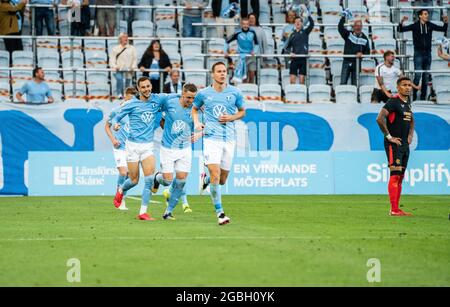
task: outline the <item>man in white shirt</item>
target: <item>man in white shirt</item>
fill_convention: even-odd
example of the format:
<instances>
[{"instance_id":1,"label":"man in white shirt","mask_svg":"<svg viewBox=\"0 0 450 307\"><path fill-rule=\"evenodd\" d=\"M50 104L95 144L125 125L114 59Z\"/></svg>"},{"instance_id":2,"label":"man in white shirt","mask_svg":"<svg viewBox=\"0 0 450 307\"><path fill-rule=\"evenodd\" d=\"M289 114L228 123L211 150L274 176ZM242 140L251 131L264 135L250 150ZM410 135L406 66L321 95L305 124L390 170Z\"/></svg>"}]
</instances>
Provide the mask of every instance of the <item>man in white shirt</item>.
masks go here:
<instances>
[{"instance_id":1,"label":"man in white shirt","mask_svg":"<svg viewBox=\"0 0 450 307\"><path fill-rule=\"evenodd\" d=\"M122 97L124 93L124 89L130 86L134 74L133 70L137 68L137 53L135 47L129 44L128 34L124 33L119 34L119 45L115 46L112 51L110 55L110 66L114 71L113 75L116 79L116 94L118 97Z\"/></svg>"},{"instance_id":2,"label":"man in white shirt","mask_svg":"<svg viewBox=\"0 0 450 307\"><path fill-rule=\"evenodd\" d=\"M375 83L375 87L373 91L371 101L372 103L387 102L387 100L397 93L396 85L397 80L402 74L401 70L394 65L395 57L395 53L389 50L384 53L384 62L378 65L375 70L375 74L376 78Z\"/></svg>"}]
</instances>

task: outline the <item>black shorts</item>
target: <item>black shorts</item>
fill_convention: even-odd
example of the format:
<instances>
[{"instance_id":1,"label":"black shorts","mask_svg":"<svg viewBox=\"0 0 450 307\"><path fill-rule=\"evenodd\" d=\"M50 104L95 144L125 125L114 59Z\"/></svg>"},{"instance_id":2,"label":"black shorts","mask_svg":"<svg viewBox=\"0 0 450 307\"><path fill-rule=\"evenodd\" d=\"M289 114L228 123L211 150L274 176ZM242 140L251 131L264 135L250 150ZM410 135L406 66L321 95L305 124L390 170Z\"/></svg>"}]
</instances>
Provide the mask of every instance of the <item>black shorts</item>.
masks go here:
<instances>
[{"instance_id":1,"label":"black shorts","mask_svg":"<svg viewBox=\"0 0 450 307\"><path fill-rule=\"evenodd\" d=\"M383 90L375 88L372 93L371 100L371 102L382 102L386 103L387 102L389 98L386 95Z\"/></svg>"},{"instance_id":2,"label":"black shorts","mask_svg":"<svg viewBox=\"0 0 450 307\"><path fill-rule=\"evenodd\" d=\"M385 140L384 144L387 157L388 161L389 167L401 167L405 169L407 168L409 157L410 150L407 142L403 141L401 146L399 146L393 143L386 141Z\"/></svg>"},{"instance_id":3,"label":"black shorts","mask_svg":"<svg viewBox=\"0 0 450 307\"><path fill-rule=\"evenodd\" d=\"M306 62L307 64L306 58L296 58L292 60L290 66L290 75L296 75L294 76L302 75L306 76L307 67L306 66Z\"/></svg>"}]
</instances>

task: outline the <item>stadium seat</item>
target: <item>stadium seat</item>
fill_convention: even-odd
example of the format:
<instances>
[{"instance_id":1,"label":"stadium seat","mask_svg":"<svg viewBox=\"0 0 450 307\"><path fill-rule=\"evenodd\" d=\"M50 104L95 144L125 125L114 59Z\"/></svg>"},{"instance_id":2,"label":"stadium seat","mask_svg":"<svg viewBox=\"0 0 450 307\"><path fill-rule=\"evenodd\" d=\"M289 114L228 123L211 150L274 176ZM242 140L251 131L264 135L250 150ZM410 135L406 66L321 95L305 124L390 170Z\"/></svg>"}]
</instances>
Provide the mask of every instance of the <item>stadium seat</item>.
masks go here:
<instances>
[{"instance_id":1,"label":"stadium seat","mask_svg":"<svg viewBox=\"0 0 450 307\"><path fill-rule=\"evenodd\" d=\"M177 30L172 27L165 27L161 26L157 28L156 32L156 36L159 37L166 37L170 38L178 36L177 35Z\"/></svg>"},{"instance_id":2,"label":"stadium seat","mask_svg":"<svg viewBox=\"0 0 450 307\"><path fill-rule=\"evenodd\" d=\"M297 84L289 84L287 85L286 85L284 90L285 92L285 102L288 103L300 104L307 103L307 89L305 85Z\"/></svg>"},{"instance_id":3,"label":"stadium seat","mask_svg":"<svg viewBox=\"0 0 450 307\"><path fill-rule=\"evenodd\" d=\"M246 101L257 101L259 100L258 87L256 84L252 84L242 83L237 85L238 89L240 89Z\"/></svg>"},{"instance_id":4,"label":"stadium seat","mask_svg":"<svg viewBox=\"0 0 450 307\"><path fill-rule=\"evenodd\" d=\"M159 8L155 10L155 23L157 27L174 27L175 25L175 10L171 9L163 9Z\"/></svg>"},{"instance_id":5,"label":"stadium seat","mask_svg":"<svg viewBox=\"0 0 450 307\"><path fill-rule=\"evenodd\" d=\"M343 104L348 103L353 104L358 102L357 95L357 90L356 86L350 85L337 85L335 88L336 99L336 103L341 104Z\"/></svg>"},{"instance_id":6,"label":"stadium seat","mask_svg":"<svg viewBox=\"0 0 450 307\"><path fill-rule=\"evenodd\" d=\"M265 69L261 69L260 74L261 79L260 81L260 85L271 84L278 84L279 82L279 73L277 69L274 69L269 68Z\"/></svg>"},{"instance_id":7,"label":"stadium seat","mask_svg":"<svg viewBox=\"0 0 450 307\"><path fill-rule=\"evenodd\" d=\"M373 90L374 86L372 85L362 85L364 86L360 86L359 90L360 98L360 102L363 103L371 103L371 97Z\"/></svg>"},{"instance_id":8,"label":"stadium seat","mask_svg":"<svg viewBox=\"0 0 450 307\"><path fill-rule=\"evenodd\" d=\"M435 92L436 90L436 100L438 104L450 104L450 87L446 86L442 86L436 87Z\"/></svg>"},{"instance_id":9,"label":"stadium seat","mask_svg":"<svg viewBox=\"0 0 450 307\"><path fill-rule=\"evenodd\" d=\"M149 36L153 36L154 26L150 19L146 19L148 20L139 20L133 21L131 25L132 29L133 36L139 37L140 36L148 37Z\"/></svg>"},{"instance_id":10,"label":"stadium seat","mask_svg":"<svg viewBox=\"0 0 450 307\"><path fill-rule=\"evenodd\" d=\"M79 50L74 50L73 53L73 67L82 68L83 68L84 64L84 58L83 53ZM72 67L71 62L71 51L61 52L62 62L62 67L66 68L71 67Z\"/></svg>"},{"instance_id":11,"label":"stadium seat","mask_svg":"<svg viewBox=\"0 0 450 307\"><path fill-rule=\"evenodd\" d=\"M205 88L207 83L207 73L205 72L186 72L184 74L185 76L185 80L188 82L195 84L197 87L201 88Z\"/></svg>"},{"instance_id":12,"label":"stadium seat","mask_svg":"<svg viewBox=\"0 0 450 307\"><path fill-rule=\"evenodd\" d=\"M99 99L96 97L101 96L110 96L110 88L108 84L88 84L88 88L89 96L97 96L93 99ZM104 99L106 98L101 98Z\"/></svg>"},{"instance_id":13,"label":"stadium seat","mask_svg":"<svg viewBox=\"0 0 450 307\"><path fill-rule=\"evenodd\" d=\"M105 52L103 51L87 51L85 52L86 62L86 68L106 68L108 64L107 60L107 56Z\"/></svg>"},{"instance_id":14,"label":"stadium seat","mask_svg":"<svg viewBox=\"0 0 450 307\"><path fill-rule=\"evenodd\" d=\"M203 69L204 67L204 59L203 57L199 57L189 56L191 57L187 57L183 58L183 68L186 69Z\"/></svg>"},{"instance_id":15,"label":"stadium seat","mask_svg":"<svg viewBox=\"0 0 450 307\"><path fill-rule=\"evenodd\" d=\"M283 69L282 71L281 69L282 86L284 89L286 85L290 84L290 73L289 69Z\"/></svg>"},{"instance_id":16,"label":"stadium seat","mask_svg":"<svg viewBox=\"0 0 450 307\"><path fill-rule=\"evenodd\" d=\"M194 56L202 53L202 45L201 41L185 41L181 43L181 54L183 58L187 56Z\"/></svg>"},{"instance_id":17,"label":"stadium seat","mask_svg":"<svg viewBox=\"0 0 450 307\"><path fill-rule=\"evenodd\" d=\"M310 85L309 88L309 99L311 103L331 103L331 90L330 86L326 85L314 84L316 85Z\"/></svg>"},{"instance_id":18,"label":"stadium seat","mask_svg":"<svg viewBox=\"0 0 450 307\"><path fill-rule=\"evenodd\" d=\"M57 51L53 51L47 50L48 51L38 53L38 64L40 67L49 68L58 68L59 66L59 54Z\"/></svg>"},{"instance_id":19,"label":"stadium seat","mask_svg":"<svg viewBox=\"0 0 450 307\"><path fill-rule=\"evenodd\" d=\"M372 87L375 83L376 78L375 78L374 74L366 74L362 73L360 76L360 81L359 85L372 85Z\"/></svg>"},{"instance_id":20,"label":"stadium seat","mask_svg":"<svg viewBox=\"0 0 450 307\"><path fill-rule=\"evenodd\" d=\"M32 67L33 65L33 52L29 51L14 51L12 54L12 60L13 66L26 67Z\"/></svg>"},{"instance_id":21,"label":"stadium seat","mask_svg":"<svg viewBox=\"0 0 450 307\"><path fill-rule=\"evenodd\" d=\"M172 68L180 68L181 66L181 55L178 53L170 53L172 54L168 54L170 62L171 62L172 66Z\"/></svg>"},{"instance_id":22,"label":"stadium seat","mask_svg":"<svg viewBox=\"0 0 450 307\"><path fill-rule=\"evenodd\" d=\"M343 59L341 58L330 58L330 70L332 75L335 76L339 76L339 79L342 71L342 67Z\"/></svg>"},{"instance_id":23,"label":"stadium seat","mask_svg":"<svg viewBox=\"0 0 450 307\"><path fill-rule=\"evenodd\" d=\"M0 50L0 67L9 67L10 65L10 56L9 52L4 50ZM9 71L5 70L0 70L0 78L8 78L9 76Z\"/></svg>"},{"instance_id":24,"label":"stadium seat","mask_svg":"<svg viewBox=\"0 0 450 307\"><path fill-rule=\"evenodd\" d=\"M450 70L449 73L446 74L442 73L433 73L432 76L433 87L447 86L447 88L450 84Z\"/></svg>"},{"instance_id":25,"label":"stadium seat","mask_svg":"<svg viewBox=\"0 0 450 307\"><path fill-rule=\"evenodd\" d=\"M325 70L315 68L317 69L309 69L308 74L308 76L307 81L309 78L309 85L320 84L322 84L320 85L326 84L326 75Z\"/></svg>"},{"instance_id":26,"label":"stadium seat","mask_svg":"<svg viewBox=\"0 0 450 307\"><path fill-rule=\"evenodd\" d=\"M281 94L281 86L277 84L264 84L259 87L260 101L266 103L283 103L282 97Z\"/></svg>"}]
</instances>

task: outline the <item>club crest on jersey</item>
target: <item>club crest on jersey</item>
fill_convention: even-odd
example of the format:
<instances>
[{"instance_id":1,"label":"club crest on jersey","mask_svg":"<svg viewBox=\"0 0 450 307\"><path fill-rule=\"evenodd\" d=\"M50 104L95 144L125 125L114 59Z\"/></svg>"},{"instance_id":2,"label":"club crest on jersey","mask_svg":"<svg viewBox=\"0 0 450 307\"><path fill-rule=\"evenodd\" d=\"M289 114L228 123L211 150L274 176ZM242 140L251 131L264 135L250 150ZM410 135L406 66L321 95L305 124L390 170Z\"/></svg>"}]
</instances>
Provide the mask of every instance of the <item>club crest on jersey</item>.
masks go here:
<instances>
[{"instance_id":1,"label":"club crest on jersey","mask_svg":"<svg viewBox=\"0 0 450 307\"><path fill-rule=\"evenodd\" d=\"M226 100L228 101L232 101L231 100L233 96L229 95L230 96L226 96Z\"/></svg>"},{"instance_id":2,"label":"club crest on jersey","mask_svg":"<svg viewBox=\"0 0 450 307\"><path fill-rule=\"evenodd\" d=\"M144 123L149 124L152 120L154 115L150 112L144 112L143 114L142 112L141 119Z\"/></svg>"},{"instance_id":3,"label":"club crest on jersey","mask_svg":"<svg viewBox=\"0 0 450 307\"><path fill-rule=\"evenodd\" d=\"M221 105L216 105L215 107L214 105L213 111L213 115L217 118L218 118L222 115L226 113L226 109L225 106Z\"/></svg>"},{"instance_id":4,"label":"club crest on jersey","mask_svg":"<svg viewBox=\"0 0 450 307\"><path fill-rule=\"evenodd\" d=\"M181 120L176 120L172 125L172 134L177 134L181 133L185 130L185 126L186 126L185 122Z\"/></svg>"}]
</instances>

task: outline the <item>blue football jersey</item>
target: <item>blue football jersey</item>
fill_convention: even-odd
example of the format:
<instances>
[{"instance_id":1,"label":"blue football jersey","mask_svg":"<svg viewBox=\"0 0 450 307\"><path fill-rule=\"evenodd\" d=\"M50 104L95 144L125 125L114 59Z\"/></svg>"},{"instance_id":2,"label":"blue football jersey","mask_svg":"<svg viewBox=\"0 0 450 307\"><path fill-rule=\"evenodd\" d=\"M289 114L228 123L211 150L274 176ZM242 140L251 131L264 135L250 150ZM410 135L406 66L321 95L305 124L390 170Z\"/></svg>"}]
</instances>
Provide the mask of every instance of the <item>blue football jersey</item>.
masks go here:
<instances>
[{"instance_id":1,"label":"blue football jersey","mask_svg":"<svg viewBox=\"0 0 450 307\"><path fill-rule=\"evenodd\" d=\"M165 113L164 119L165 119L163 136L162 137L162 146L172 149L181 149L191 146L191 135L194 131L194 127L191 113L192 111L192 106L186 108L182 106L179 98L172 98L164 105L163 110Z\"/></svg>"},{"instance_id":2,"label":"blue football jersey","mask_svg":"<svg viewBox=\"0 0 450 307\"><path fill-rule=\"evenodd\" d=\"M235 140L235 122L228 122L223 124L219 122L219 117L224 114L235 115L239 109L243 108L244 99L240 90L233 86L229 85L221 92L218 92L211 86L199 91L196 96L194 102L194 106L198 109L204 107L205 138L208 138L227 142Z\"/></svg>"},{"instance_id":3,"label":"blue football jersey","mask_svg":"<svg viewBox=\"0 0 450 307\"><path fill-rule=\"evenodd\" d=\"M129 131L128 140L137 143L149 143L153 141L155 131L158 126L158 116L161 111L163 105L172 97L179 97L178 95L156 94L152 94L147 102L143 102L137 98L133 98L130 102L123 106L113 119L111 121L112 125L120 121L124 117L128 115L129 119Z\"/></svg>"}]
</instances>

